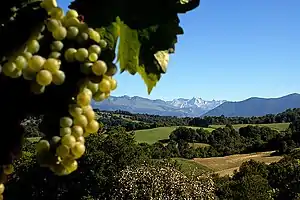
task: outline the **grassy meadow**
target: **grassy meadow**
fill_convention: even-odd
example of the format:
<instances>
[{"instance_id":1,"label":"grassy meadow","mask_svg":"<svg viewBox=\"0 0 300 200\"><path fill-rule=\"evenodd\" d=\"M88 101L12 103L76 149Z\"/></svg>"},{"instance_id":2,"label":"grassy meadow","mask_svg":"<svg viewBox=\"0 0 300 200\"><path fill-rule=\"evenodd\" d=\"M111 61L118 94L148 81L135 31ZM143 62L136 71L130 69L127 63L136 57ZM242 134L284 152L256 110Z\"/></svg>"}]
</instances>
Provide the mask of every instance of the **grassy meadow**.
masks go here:
<instances>
[{"instance_id":1,"label":"grassy meadow","mask_svg":"<svg viewBox=\"0 0 300 200\"><path fill-rule=\"evenodd\" d=\"M274 123L270 124L237 124L232 126L236 129L240 129L238 128L244 127L249 125L260 126L270 127L271 128L279 131L283 131L287 129L288 128L290 123ZM225 125L210 125L210 127L216 129L216 128L225 127Z\"/></svg>"},{"instance_id":2,"label":"grassy meadow","mask_svg":"<svg viewBox=\"0 0 300 200\"><path fill-rule=\"evenodd\" d=\"M171 127L160 127L151 129L139 130L135 131L135 135L136 139L139 143L143 143L143 142L147 143L152 144L160 140L167 139L169 138L169 136L173 130L180 126L173 126ZM211 131L215 129L213 128L203 128L205 129L209 131ZM197 129L200 127L187 127L190 128Z\"/></svg>"},{"instance_id":3,"label":"grassy meadow","mask_svg":"<svg viewBox=\"0 0 300 200\"><path fill-rule=\"evenodd\" d=\"M173 130L180 126L173 126L171 127L161 127L150 129L139 130L135 131L135 135L136 139L139 143L145 142L146 143L152 144L160 140L167 139ZM265 126L280 131L286 130L288 128L289 124L290 123L275 123L271 124L237 124L232 126L237 129L250 125ZM208 128L203 128L206 130L210 131L210 132L217 128L223 127L226 125L212 125ZM191 127L187 126L185 127L196 129L201 128L199 127ZM202 144L197 144L200 145Z\"/></svg>"}]
</instances>

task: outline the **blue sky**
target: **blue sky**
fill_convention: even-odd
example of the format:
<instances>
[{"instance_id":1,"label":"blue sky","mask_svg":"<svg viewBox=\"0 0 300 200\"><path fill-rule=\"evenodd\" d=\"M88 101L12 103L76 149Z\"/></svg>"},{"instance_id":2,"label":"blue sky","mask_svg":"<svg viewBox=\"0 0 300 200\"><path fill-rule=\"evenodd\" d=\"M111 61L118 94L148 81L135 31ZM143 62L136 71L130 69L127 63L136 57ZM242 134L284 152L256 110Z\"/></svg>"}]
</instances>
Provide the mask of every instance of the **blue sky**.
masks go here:
<instances>
[{"instance_id":1,"label":"blue sky","mask_svg":"<svg viewBox=\"0 0 300 200\"><path fill-rule=\"evenodd\" d=\"M149 96L143 81L138 75L132 76L125 72L116 76L118 83L118 89L111 94L117 96L125 95L146 97L153 99L159 98L164 99L200 97L207 100L216 99L221 99L239 101L253 96L262 97L277 97L292 93L300 93L300 85L299 81L300 71L300 28L299 24L300 14L299 10L300 0L201 0L201 5L195 10L180 16L181 24L186 34L179 37L179 41L176 46L176 53L171 55L167 74L162 77L160 81ZM64 0L57 1L65 9L70 1Z\"/></svg>"}]
</instances>

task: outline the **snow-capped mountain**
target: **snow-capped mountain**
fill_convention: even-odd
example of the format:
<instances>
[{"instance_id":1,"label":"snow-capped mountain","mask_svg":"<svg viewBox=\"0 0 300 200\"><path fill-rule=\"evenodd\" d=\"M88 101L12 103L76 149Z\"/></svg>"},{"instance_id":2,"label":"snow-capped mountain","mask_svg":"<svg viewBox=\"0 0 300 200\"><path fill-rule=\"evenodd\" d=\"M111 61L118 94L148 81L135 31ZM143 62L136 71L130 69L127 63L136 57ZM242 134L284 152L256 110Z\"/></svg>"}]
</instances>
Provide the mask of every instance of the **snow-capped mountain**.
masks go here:
<instances>
[{"instance_id":1,"label":"snow-capped mountain","mask_svg":"<svg viewBox=\"0 0 300 200\"><path fill-rule=\"evenodd\" d=\"M214 108L220 105L225 102L226 102L225 100L221 100L215 101L217 100L208 101L204 100L201 98L194 97L191 99L186 99L182 98L171 100L173 101L168 101L166 102L176 107L181 108L201 108L209 110Z\"/></svg>"},{"instance_id":2,"label":"snow-capped mountain","mask_svg":"<svg viewBox=\"0 0 300 200\"><path fill-rule=\"evenodd\" d=\"M132 97L126 95L118 97L112 96L108 99L100 103L96 102L93 103L93 106L102 110L121 110L128 111L134 113L143 113L160 115L179 116L189 116L191 117L200 116L210 110L215 108L225 102L224 100L216 101L215 100L209 101L204 100L200 98L195 97L191 99L178 98L170 101L166 101L159 99L153 100L136 96Z\"/></svg>"}]
</instances>

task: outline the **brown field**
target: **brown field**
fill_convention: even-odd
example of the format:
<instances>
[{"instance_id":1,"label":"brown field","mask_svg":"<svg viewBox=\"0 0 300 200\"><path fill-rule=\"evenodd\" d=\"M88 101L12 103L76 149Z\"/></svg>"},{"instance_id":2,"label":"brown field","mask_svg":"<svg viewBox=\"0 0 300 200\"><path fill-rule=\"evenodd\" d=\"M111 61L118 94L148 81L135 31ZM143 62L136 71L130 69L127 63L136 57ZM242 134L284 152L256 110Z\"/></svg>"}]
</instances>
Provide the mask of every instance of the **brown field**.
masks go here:
<instances>
[{"instance_id":1,"label":"brown field","mask_svg":"<svg viewBox=\"0 0 300 200\"><path fill-rule=\"evenodd\" d=\"M193 160L206 167L213 170L221 176L228 175L232 175L234 171L234 170L238 170L242 163L246 161L253 160L263 162L267 164L271 164L270 163L279 161L282 157L280 156L271 156L269 155L273 152L272 151L270 152L263 152L247 154L240 154L222 157L201 158L194 158Z\"/></svg>"}]
</instances>

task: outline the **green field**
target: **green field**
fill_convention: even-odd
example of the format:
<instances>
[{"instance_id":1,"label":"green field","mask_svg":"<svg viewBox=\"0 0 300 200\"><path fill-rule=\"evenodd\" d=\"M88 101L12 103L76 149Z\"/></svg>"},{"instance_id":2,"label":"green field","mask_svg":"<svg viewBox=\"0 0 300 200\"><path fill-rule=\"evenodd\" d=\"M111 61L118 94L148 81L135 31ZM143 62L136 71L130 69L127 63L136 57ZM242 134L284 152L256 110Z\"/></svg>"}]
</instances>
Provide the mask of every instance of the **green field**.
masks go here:
<instances>
[{"instance_id":1,"label":"green field","mask_svg":"<svg viewBox=\"0 0 300 200\"><path fill-rule=\"evenodd\" d=\"M257 126L264 126L269 127L273 129L275 129L279 131L283 131L287 129L288 128L290 123L274 123L270 124L237 124L232 126L236 129L250 125ZM211 125L210 127L215 129L216 128L225 127L225 125Z\"/></svg>"},{"instance_id":2,"label":"green field","mask_svg":"<svg viewBox=\"0 0 300 200\"><path fill-rule=\"evenodd\" d=\"M135 131L135 137L138 142L141 143L145 142L146 143L152 144L160 140L167 139L169 138L169 136L173 130L174 130L179 126L174 126L170 127L162 127L150 129L140 130ZM205 129L209 131L215 130L212 128L203 128ZM188 128L198 129L201 127L189 127Z\"/></svg>"}]
</instances>

